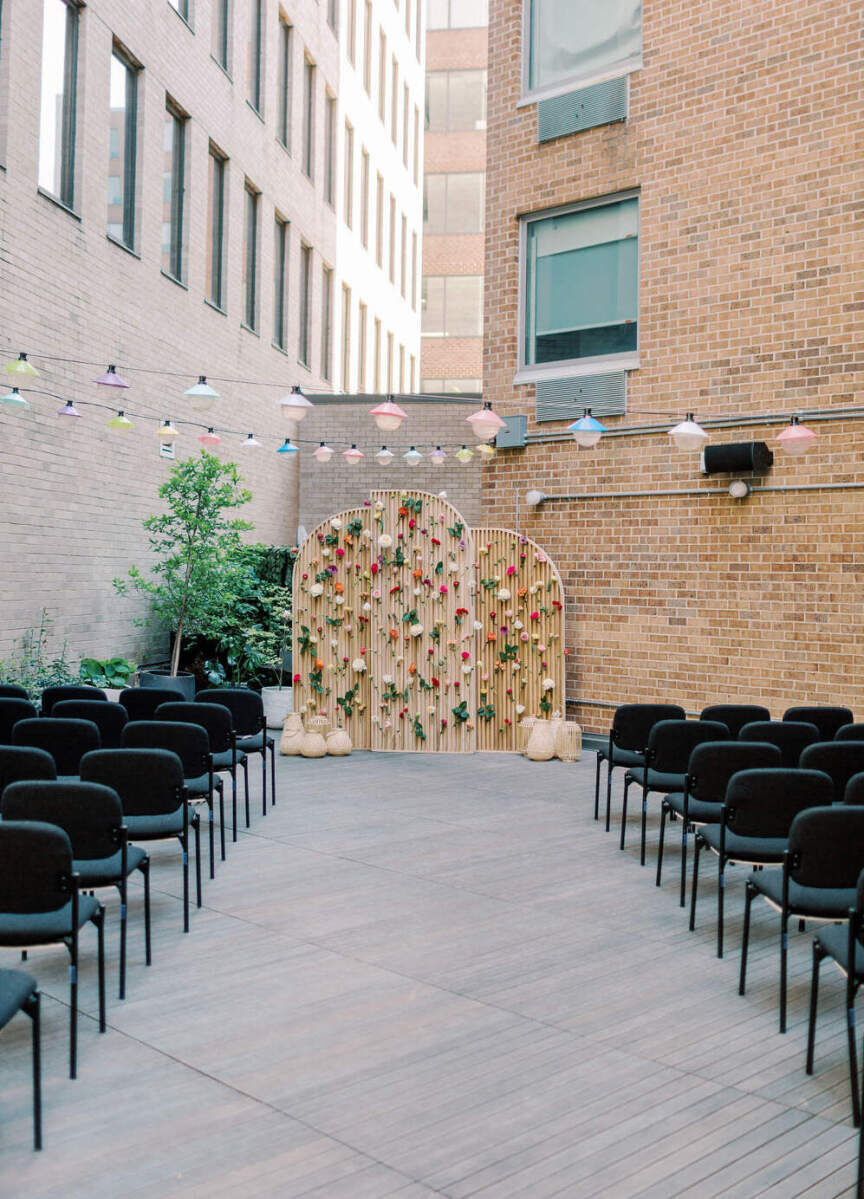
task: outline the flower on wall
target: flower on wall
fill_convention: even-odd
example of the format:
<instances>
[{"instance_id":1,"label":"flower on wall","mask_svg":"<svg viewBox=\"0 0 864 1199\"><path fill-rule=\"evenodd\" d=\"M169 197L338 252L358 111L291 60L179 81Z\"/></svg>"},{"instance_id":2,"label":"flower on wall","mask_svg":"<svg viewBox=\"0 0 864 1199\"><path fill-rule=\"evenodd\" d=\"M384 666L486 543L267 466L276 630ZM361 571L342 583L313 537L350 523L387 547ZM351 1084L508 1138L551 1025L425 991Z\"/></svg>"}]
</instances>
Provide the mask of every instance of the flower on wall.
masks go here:
<instances>
[{"instance_id":1,"label":"flower on wall","mask_svg":"<svg viewBox=\"0 0 864 1199\"><path fill-rule=\"evenodd\" d=\"M313 583L309 588L309 594L313 597L317 598L323 594L324 588L321 583Z\"/></svg>"}]
</instances>

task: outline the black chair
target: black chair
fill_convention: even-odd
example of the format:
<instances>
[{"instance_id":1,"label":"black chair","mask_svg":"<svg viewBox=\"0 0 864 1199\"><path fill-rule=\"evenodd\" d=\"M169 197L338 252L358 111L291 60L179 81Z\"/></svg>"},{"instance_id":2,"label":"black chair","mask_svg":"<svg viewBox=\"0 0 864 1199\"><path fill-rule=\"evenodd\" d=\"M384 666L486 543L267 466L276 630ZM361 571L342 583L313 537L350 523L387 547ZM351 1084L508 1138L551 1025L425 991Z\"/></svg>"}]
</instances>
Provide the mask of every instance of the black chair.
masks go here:
<instances>
[{"instance_id":1,"label":"black chair","mask_svg":"<svg viewBox=\"0 0 864 1199\"><path fill-rule=\"evenodd\" d=\"M101 748L120 748L122 739L122 731L128 721L126 709L118 703L75 699L56 702L52 711L53 717L67 719L83 719L92 721L100 731Z\"/></svg>"},{"instance_id":2,"label":"black chair","mask_svg":"<svg viewBox=\"0 0 864 1199\"><path fill-rule=\"evenodd\" d=\"M686 896L686 858L688 834L698 825L713 823L719 820L729 780L738 771L763 767L778 767L783 763L779 749L768 743L754 743L729 740L721 740L716 742L704 742L693 749L688 763L683 791L666 793L662 802L656 878L656 885L661 886L666 817L671 814L681 818L682 832L680 906L684 907Z\"/></svg>"},{"instance_id":3,"label":"black chair","mask_svg":"<svg viewBox=\"0 0 864 1199\"><path fill-rule=\"evenodd\" d=\"M7 785L22 780L52 780L57 778L54 761L50 754L43 750L37 748L0 745L0 796Z\"/></svg>"},{"instance_id":4,"label":"black chair","mask_svg":"<svg viewBox=\"0 0 864 1199\"><path fill-rule=\"evenodd\" d=\"M13 730L13 745L28 746L42 749L51 754L59 777L73 778L78 776L80 760L88 752L102 747L98 727L90 720L43 717L18 721Z\"/></svg>"},{"instance_id":5,"label":"black chair","mask_svg":"<svg viewBox=\"0 0 864 1199\"><path fill-rule=\"evenodd\" d=\"M805 747L820 740L819 729L814 725L807 722L777 721L759 721L744 725L738 735L739 740L766 742L776 745L781 753L783 766L791 768L797 767L801 754Z\"/></svg>"},{"instance_id":6,"label":"black chair","mask_svg":"<svg viewBox=\"0 0 864 1199\"><path fill-rule=\"evenodd\" d=\"M55 825L65 831L72 845L73 865L81 888L89 891L108 886L117 888L120 898L120 953L119 998L125 999L127 933L128 878L136 870L142 872L144 887L145 951L146 964L151 965L149 857L141 848L128 844L128 833L119 796L112 788L96 783L52 781L22 781L7 786L0 800L0 810L4 821L32 820Z\"/></svg>"},{"instance_id":7,"label":"black chair","mask_svg":"<svg viewBox=\"0 0 864 1199\"><path fill-rule=\"evenodd\" d=\"M820 740L828 741L834 738L838 729L844 725L854 721L854 716L850 709L843 707L821 706L799 706L787 709L783 716L783 720L812 723L819 729Z\"/></svg>"},{"instance_id":8,"label":"black chair","mask_svg":"<svg viewBox=\"0 0 864 1199\"><path fill-rule=\"evenodd\" d=\"M847 1029L848 1053L854 1124L858 1126L861 1122L860 1098L858 1093L855 1006L857 992L864 978L864 870L858 880L855 905L849 910L848 927L832 925L817 932L812 944L812 967L806 1069L807 1074L813 1075L820 964L827 957L836 963L845 978L845 1009Z\"/></svg>"},{"instance_id":9,"label":"black chair","mask_svg":"<svg viewBox=\"0 0 864 1199\"><path fill-rule=\"evenodd\" d=\"M621 826L620 848L624 850L628 791L632 782L642 788L642 809L640 865L645 865L647 806L647 794L653 791L664 793L683 791L691 753L696 746L704 742L729 740L729 733L725 725L718 722L671 719L658 722L651 729L644 755L644 765L640 768L629 769L625 774Z\"/></svg>"},{"instance_id":10,"label":"black chair","mask_svg":"<svg viewBox=\"0 0 864 1199\"><path fill-rule=\"evenodd\" d=\"M119 702L126 710L129 720L150 720L154 718L155 711L161 704L169 702L177 702L179 698L179 693L176 689L164 688L138 688L126 688L120 692Z\"/></svg>"},{"instance_id":11,"label":"black chair","mask_svg":"<svg viewBox=\"0 0 864 1199\"><path fill-rule=\"evenodd\" d=\"M857 881L864 864L864 808L836 805L810 808L796 816L790 828L788 844L781 869L753 873L747 880L746 889L739 995L745 991L752 899L761 894L780 914L780 1032L786 1032L788 934L789 918L846 922L850 908L855 906Z\"/></svg>"},{"instance_id":12,"label":"black chair","mask_svg":"<svg viewBox=\"0 0 864 1199\"><path fill-rule=\"evenodd\" d=\"M0 744L10 744L12 739L12 731L16 723L21 720L37 718L38 713L34 705L24 698L16 697L0 697Z\"/></svg>"},{"instance_id":13,"label":"black chair","mask_svg":"<svg viewBox=\"0 0 864 1199\"><path fill-rule=\"evenodd\" d=\"M47 717L52 715L54 703L70 699L85 699L89 700L107 702L107 695L101 689L85 685L64 685L45 688L41 695L41 716Z\"/></svg>"},{"instance_id":14,"label":"black chair","mask_svg":"<svg viewBox=\"0 0 864 1199\"><path fill-rule=\"evenodd\" d=\"M834 801L840 804L844 800L848 782L855 775L864 771L864 741L847 741L818 742L805 748L798 764L803 768L823 771L833 779L835 790Z\"/></svg>"},{"instance_id":15,"label":"black chair","mask_svg":"<svg viewBox=\"0 0 864 1199\"><path fill-rule=\"evenodd\" d=\"M26 972L10 969L0 969L0 1030L21 1010L31 1019L32 1029L33 1118L34 1150L42 1150L41 1104L41 1047L40 1024L40 994L35 980Z\"/></svg>"},{"instance_id":16,"label":"black chair","mask_svg":"<svg viewBox=\"0 0 864 1199\"><path fill-rule=\"evenodd\" d=\"M730 778L718 820L696 829L689 929L694 931L697 899L700 850L707 847L717 855L718 871L717 957L723 957L725 877L726 866L731 863L759 866L782 864L792 822L799 813L811 807L829 805L833 799L833 782L822 772L782 767L744 768Z\"/></svg>"},{"instance_id":17,"label":"black chair","mask_svg":"<svg viewBox=\"0 0 864 1199\"><path fill-rule=\"evenodd\" d=\"M189 933L188 829L191 822L195 832L196 850L197 901L201 907L200 849L200 819L197 811L190 812L184 785L182 763L175 753L160 749L130 749L100 750L87 754L80 765L82 781L102 784L113 789L119 796L129 837L136 841L179 840L182 851L184 932Z\"/></svg>"},{"instance_id":18,"label":"black chair","mask_svg":"<svg viewBox=\"0 0 864 1199\"><path fill-rule=\"evenodd\" d=\"M699 720L718 721L726 725L732 738L736 739L739 735L741 728L749 723L757 721L769 722L771 718L769 709L759 705L728 705L721 704L705 707L700 714Z\"/></svg>"},{"instance_id":19,"label":"black chair","mask_svg":"<svg viewBox=\"0 0 864 1199\"><path fill-rule=\"evenodd\" d=\"M864 723L851 723L840 727L835 735L835 740L840 741L849 740L860 741L864 741Z\"/></svg>"},{"instance_id":20,"label":"black chair","mask_svg":"<svg viewBox=\"0 0 864 1199\"><path fill-rule=\"evenodd\" d=\"M155 714L156 720L171 720L201 725L207 730L214 772L228 772L231 778L232 788L233 842L237 842L237 765L245 763L246 755L237 749L231 712L225 706L209 703L185 702L172 702L160 705ZM246 827L250 823L248 777L248 771L245 776ZM225 861L225 831L224 820L220 820L221 860ZM221 786L221 779L216 779L217 787Z\"/></svg>"},{"instance_id":21,"label":"black chair","mask_svg":"<svg viewBox=\"0 0 864 1199\"><path fill-rule=\"evenodd\" d=\"M0 946L22 948L63 943L70 955L70 1078L77 1075L77 1031L79 930L90 921L96 926L98 936L99 1032L106 1031L104 972L104 908L94 897L79 893L79 881L73 870L72 848L67 834L56 826L31 821L0 822Z\"/></svg>"},{"instance_id":22,"label":"black chair","mask_svg":"<svg viewBox=\"0 0 864 1199\"><path fill-rule=\"evenodd\" d=\"M633 768L644 765L644 753L651 729L660 720L685 718L685 711L681 706L669 704L627 704L616 708L609 734L608 748L597 750L595 786L594 819L599 820L599 794L601 762L607 761L606 819L605 826L607 833L610 828L611 789L612 772L615 767Z\"/></svg>"},{"instance_id":23,"label":"black chair","mask_svg":"<svg viewBox=\"0 0 864 1199\"><path fill-rule=\"evenodd\" d=\"M29 700L29 694L26 688L17 684L0 684L0 697L5 698L17 698Z\"/></svg>"},{"instance_id":24,"label":"black chair","mask_svg":"<svg viewBox=\"0 0 864 1199\"><path fill-rule=\"evenodd\" d=\"M267 734L263 703L259 694L245 688L225 688L200 690L195 697L195 702L221 704L228 708L232 715L238 750L247 755L260 754L262 758L262 812L266 815L267 770L266 766L268 749L271 756L271 804L275 807L275 740ZM247 765L244 760L244 772Z\"/></svg>"}]
</instances>

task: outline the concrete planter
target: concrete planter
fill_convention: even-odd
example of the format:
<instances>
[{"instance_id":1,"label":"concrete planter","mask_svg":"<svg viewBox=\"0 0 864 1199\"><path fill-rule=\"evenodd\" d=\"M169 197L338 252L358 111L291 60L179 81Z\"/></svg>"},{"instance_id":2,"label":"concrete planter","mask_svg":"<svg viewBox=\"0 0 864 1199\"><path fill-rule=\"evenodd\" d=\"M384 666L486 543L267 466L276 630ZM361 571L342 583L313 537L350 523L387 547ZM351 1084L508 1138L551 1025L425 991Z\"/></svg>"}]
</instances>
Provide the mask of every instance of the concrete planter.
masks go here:
<instances>
[{"instance_id":1,"label":"concrete planter","mask_svg":"<svg viewBox=\"0 0 864 1199\"><path fill-rule=\"evenodd\" d=\"M272 686L262 688L261 693L265 716L268 729L281 729L286 715L293 711L293 686Z\"/></svg>"}]
</instances>

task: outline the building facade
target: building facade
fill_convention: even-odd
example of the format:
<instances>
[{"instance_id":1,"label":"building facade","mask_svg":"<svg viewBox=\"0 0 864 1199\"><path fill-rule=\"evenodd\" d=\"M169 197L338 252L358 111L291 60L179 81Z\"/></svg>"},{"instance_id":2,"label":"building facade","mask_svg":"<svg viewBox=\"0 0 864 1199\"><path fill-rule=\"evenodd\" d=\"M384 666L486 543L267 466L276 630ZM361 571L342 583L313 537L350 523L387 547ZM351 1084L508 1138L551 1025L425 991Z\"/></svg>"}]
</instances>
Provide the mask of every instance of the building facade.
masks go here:
<instances>
[{"instance_id":1,"label":"building facade","mask_svg":"<svg viewBox=\"0 0 864 1199\"><path fill-rule=\"evenodd\" d=\"M427 49L423 253L422 391L429 393L478 392L482 390L482 362L486 128L487 41L488 0L429 0L427 8Z\"/></svg>"},{"instance_id":2,"label":"building facade","mask_svg":"<svg viewBox=\"0 0 864 1199\"><path fill-rule=\"evenodd\" d=\"M303 452L302 427L284 424L278 400L296 384L313 396L380 376L395 383L419 372L419 283L411 255L421 229L423 18L415 0L144 0L131 6L116 0L3 0L0 10L0 230L4 273L0 350L6 362L25 352L39 374L5 376L30 406L0 402L0 475L3 495L0 653L5 654L46 608L72 654L150 656L165 649L133 624L142 608L115 596L111 580L148 559L141 519L158 508L157 490L170 468L156 431L167 416L179 431L172 450L178 459L197 453L210 425L221 440L207 448L237 463L254 499L242 513L254 522L254 540L293 543L298 522L300 469L295 455L274 452L293 431ZM219 397L195 400L184 393L203 374ZM130 389L96 385L109 363ZM118 432L106 425L119 409L127 413L133 428ZM67 419L71 400L81 419Z\"/></svg>"},{"instance_id":3,"label":"building facade","mask_svg":"<svg viewBox=\"0 0 864 1199\"><path fill-rule=\"evenodd\" d=\"M860 191L860 62L852 49L861 28L858 6L809 0L791 10L779 1L741 7L671 0L659 6L624 0L577 6L558 0L502 0L492 7L489 36L484 393L502 415L527 415L525 446L501 451L485 473L486 520L520 527L550 549L563 573L567 593L570 709L589 728L605 728L617 703L673 699L692 711L716 701L764 702L776 715L795 702L838 703L864 710L861 585L864 580L864 426L858 419L862 309L861 235L854 222L855 193ZM703 475L698 452L677 450L667 432L692 411L713 445L762 441L775 453L769 469ZM589 407L609 431L594 450L578 449L566 427ZM806 456L790 456L776 437L796 414L817 436ZM727 489L736 479L752 486L750 497L734 500ZM550 497L526 510L529 489Z\"/></svg>"}]
</instances>

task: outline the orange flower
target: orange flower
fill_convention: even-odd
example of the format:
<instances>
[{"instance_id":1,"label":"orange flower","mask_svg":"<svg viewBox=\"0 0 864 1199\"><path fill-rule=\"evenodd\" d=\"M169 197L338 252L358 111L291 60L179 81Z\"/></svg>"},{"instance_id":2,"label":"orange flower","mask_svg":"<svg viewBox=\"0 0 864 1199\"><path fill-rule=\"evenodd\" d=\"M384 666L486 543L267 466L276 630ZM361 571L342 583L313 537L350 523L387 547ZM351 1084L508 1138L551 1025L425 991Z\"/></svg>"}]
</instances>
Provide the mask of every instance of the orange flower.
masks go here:
<instances>
[{"instance_id":1,"label":"orange flower","mask_svg":"<svg viewBox=\"0 0 864 1199\"><path fill-rule=\"evenodd\" d=\"M395 628L391 628L389 631L390 638L394 640L398 639L399 634L399 630Z\"/></svg>"},{"instance_id":2,"label":"orange flower","mask_svg":"<svg viewBox=\"0 0 864 1199\"><path fill-rule=\"evenodd\" d=\"M414 579L419 580L422 576L422 569L416 568L412 571Z\"/></svg>"},{"instance_id":3,"label":"orange flower","mask_svg":"<svg viewBox=\"0 0 864 1199\"><path fill-rule=\"evenodd\" d=\"M319 658L316 658L315 663L315 670L322 670L324 666L323 660Z\"/></svg>"},{"instance_id":4,"label":"orange flower","mask_svg":"<svg viewBox=\"0 0 864 1199\"><path fill-rule=\"evenodd\" d=\"M495 642L497 639L497 634L493 631L487 632L487 642Z\"/></svg>"},{"instance_id":5,"label":"orange flower","mask_svg":"<svg viewBox=\"0 0 864 1199\"><path fill-rule=\"evenodd\" d=\"M340 582L334 583L334 591L340 595L344 593L344 584Z\"/></svg>"},{"instance_id":6,"label":"orange flower","mask_svg":"<svg viewBox=\"0 0 864 1199\"><path fill-rule=\"evenodd\" d=\"M409 674L412 676L417 673L417 667L415 663L412 663L409 667Z\"/></svg>"}]
</instances>

